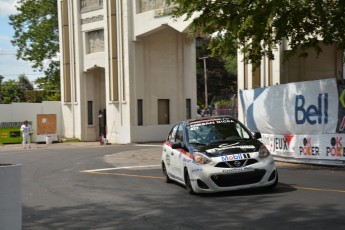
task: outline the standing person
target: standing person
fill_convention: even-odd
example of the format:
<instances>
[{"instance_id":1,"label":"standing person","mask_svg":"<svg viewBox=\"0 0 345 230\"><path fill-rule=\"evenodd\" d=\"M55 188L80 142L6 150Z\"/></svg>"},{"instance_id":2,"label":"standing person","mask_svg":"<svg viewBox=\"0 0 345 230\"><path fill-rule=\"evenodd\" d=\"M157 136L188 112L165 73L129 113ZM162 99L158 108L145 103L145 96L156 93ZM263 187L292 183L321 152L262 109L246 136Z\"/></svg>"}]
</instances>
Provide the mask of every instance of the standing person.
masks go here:
<instances>
[{"instance_id":1,"label":"standing person","mask_svg":"<svg viewBox=\"0 0 345 230\"><path fill-rule=\"evenodd\" d=\"M28 144L28 147L31 148L30 139L31 133L32 135L32 130L30 125L29 125L27 120L26 119L20 129L22 131L23 139L23 145L24 149L26 148L26 144Z\"/></svg>"}]
</instances>

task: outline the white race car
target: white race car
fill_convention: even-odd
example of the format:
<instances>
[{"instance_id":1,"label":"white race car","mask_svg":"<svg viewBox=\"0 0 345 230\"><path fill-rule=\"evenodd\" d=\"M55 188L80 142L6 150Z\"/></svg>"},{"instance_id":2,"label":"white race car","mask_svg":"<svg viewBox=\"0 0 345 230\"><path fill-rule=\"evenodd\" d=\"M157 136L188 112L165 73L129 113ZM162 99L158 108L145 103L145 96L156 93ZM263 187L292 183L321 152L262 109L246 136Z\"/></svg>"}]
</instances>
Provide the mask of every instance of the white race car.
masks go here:
<instances>
[{"instance_id":1,"label":"white race car","mask_svg":"<svg viewBox=\"0 0 345 230\"><path fill-rule=\"evenodd\" d=\"M272 188L276 186L278 182L278 173L273 159L270 153L265 146L257 139L261 138L261 133L252 134L240 121L228 116L213 117L201 118L178 122L171 130L163 146L162 159L162 169L167 182L175 181L184 185L189 193L205 193L227 191L259 187L265 187Z\"/></svg>"}]
</instances>

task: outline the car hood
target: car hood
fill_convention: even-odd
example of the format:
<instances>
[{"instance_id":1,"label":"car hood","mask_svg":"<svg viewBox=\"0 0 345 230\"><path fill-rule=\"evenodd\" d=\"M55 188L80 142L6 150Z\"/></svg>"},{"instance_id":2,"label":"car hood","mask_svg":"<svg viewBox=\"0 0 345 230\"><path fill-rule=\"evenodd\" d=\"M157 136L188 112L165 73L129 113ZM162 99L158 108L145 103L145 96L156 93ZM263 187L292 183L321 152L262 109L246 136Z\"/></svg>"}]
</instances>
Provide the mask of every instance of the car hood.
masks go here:
<instances>
[{"instance_id":1,"label":"car hood","mask_svg":"<svg viewBox=\"0 0 345 230\"><path fill-rule=\"evenodd\" d=\"M204 146L198 146L194 147L194 151L202 152L206 154L207 156L211 157L215 157L233 154L242 153L257 152L262 144L261 142L255 139L243 139L241 140L224 142L212 143L208 145Z\"/></svg>"}]
</instances>

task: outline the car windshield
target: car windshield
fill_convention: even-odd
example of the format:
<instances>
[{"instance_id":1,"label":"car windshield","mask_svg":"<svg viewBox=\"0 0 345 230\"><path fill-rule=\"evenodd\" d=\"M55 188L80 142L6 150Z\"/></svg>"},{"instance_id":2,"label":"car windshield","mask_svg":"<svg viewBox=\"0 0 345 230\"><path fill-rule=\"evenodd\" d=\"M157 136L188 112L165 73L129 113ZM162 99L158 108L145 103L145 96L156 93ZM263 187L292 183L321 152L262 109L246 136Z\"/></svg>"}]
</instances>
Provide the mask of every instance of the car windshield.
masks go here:
<instances>
[{"instance_id":1,"label":"car windshield","mask_svg":"<svg viewBox=\"0 0 345 230\"><path fill-rule=\"evenodd\" d=\"M211 118L207 120L201 120L192 122L187 126L187 130L188 138L190 144L197 144L206 145L212 143L221 142L225 142L234 141L242 139L251 139L252 137L250 133L238 122L229 118L217 118L213 119Z\"/></svg>"}]
</instances>

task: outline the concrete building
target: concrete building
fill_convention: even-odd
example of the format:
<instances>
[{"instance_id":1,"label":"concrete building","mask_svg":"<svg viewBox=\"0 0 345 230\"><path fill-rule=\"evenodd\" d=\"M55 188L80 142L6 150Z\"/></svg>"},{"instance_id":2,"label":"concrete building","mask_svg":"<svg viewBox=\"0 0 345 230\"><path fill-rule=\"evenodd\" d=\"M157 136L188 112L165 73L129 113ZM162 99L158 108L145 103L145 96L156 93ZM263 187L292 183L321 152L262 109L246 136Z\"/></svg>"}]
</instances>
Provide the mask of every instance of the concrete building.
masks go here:
<instances>
[{"instance_id":1,"label":"concrete building","mask_svg":"<svg viewBox=\"0 0 345 230\"><path fill-rule=\"evenodd\" d=\"M164 0L79 0L75 1L63 0L58 0L61 62L61 79L63 126L63 136L79 138L83 141L97 141L101 134L105 134L108 142L113 143L126 143L164 140L170 128L176 121L196 116L196 64L194 39L188 36L188 27L191 21L173 20L169 14L172 8L166 5Z\"/></svg>"},{"instance_id":2,"label":"concrete building","mask_svg":"<svg viewBox=\"0 0 345 230\"><path fill-rule=\"evenodd\" d=\"M298 53L287 60L284 59L284 55L291 51L287 41L283 41L282 43L274 53L275 57L275 60L270 60L266 57L262 58L261 64L259 68L254 69L252 65L243 62L243 55L238 51L238 90L248 89L252 89L286 83L324 79L331 78L343 79L344 65L342 61L343 59L343 53L337 49L336 45L326 45L321 42L321 47L323 51L317 56L314 50L308 50L308 57L298 57ZM242 121L244 121L243 112L240 103L239 106L239 113L238 118Z\"/></svg>"}]
</instances>

